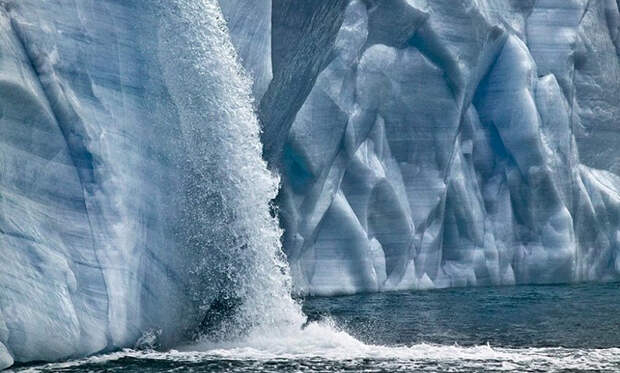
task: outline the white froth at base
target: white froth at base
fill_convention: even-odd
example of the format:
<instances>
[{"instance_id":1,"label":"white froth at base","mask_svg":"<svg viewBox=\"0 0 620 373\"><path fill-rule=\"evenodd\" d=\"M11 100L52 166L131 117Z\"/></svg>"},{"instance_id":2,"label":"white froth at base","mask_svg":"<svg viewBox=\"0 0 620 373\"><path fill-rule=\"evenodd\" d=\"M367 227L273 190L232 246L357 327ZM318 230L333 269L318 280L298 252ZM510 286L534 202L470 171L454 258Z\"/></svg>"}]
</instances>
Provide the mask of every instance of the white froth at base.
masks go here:
<instances>
[{"instance_id":1,"label":"white froth at base","mask_svg":"<svg viewBox=\"0 0 620 373\"><path fill-rule=\"evenodd\" d=\"M499 371L560 370L611 370L620 368L620 348L592 349L580 349L556 347L548 348L503 348L487 345L469 346L428 344L424 343L407 346L388 346L365 344L343 331L338 329L328 321L309 324L305 329L274 330L270 333L252 334L240 341L215 344L204 342L183 346L167 352L126 350L69 362L48 364L40 367L29 368L24 371L36 372L42 369L58 369L82 366L88 364L103 364L125 358L132 358L148 360L163 360L191 364L224 360L255 362L313 360L327 366L331 363L346 362L348 366L354 366L371 361L378 367L396 370L405 370L423 366L436 365L474 369L492 368Z\"/></svg>"}]
</instances>

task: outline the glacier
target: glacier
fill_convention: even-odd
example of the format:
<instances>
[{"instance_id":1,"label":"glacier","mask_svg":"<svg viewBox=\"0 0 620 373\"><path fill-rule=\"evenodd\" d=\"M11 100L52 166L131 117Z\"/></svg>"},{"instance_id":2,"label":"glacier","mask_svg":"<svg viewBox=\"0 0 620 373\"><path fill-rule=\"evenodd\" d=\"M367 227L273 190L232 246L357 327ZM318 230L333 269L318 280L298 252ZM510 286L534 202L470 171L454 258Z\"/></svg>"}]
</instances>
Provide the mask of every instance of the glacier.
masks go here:
<instances>
[{"instance_id":1,"label":"glacier","mask_svg":"<svg viewBox=\"0 0 620 373\"><path fill-rule=\"evenodd\" d=\"M220 327L223 334L267 318L269 323L299 323L299 309L287 294L329 294L461 286L619 280L620 268L620 2L616 0L219 0L53 0L0 0L0 254L0 370L17 362L66 359L134 345L143 336L155 332L162 347L193 337L212 303L218 299L242 299L238 317ZM290 318L270 316L272 309Z\"/></svg>"},{"instance_id":2,"label":"glacier","mask_svg":"<svg viewBox=\"0 0 620 373\"><path fill-rule=\"evenodd\" d=\"M281 22L292 28L274 0L272 18L272 44L264 53L271 53L273 78L258 107L264 130L265 158L282 173L283 183L278 200L286 250L297 292L324 295L355 292L464 286L618 280L620 273L620 177L620 89L619 14L617 1L466 1L361 1L334 2L328 14L308 0L306 23L298 22L297 29L323 47L308 54L303 43L281 53L274 43L284 38L275 27ZM307 26L318 17L341 23L338 30ZM290 77L288 65L276 64L277 59L287 59L303 76Z\"/></svg>"},{"instance_id":3,"label":"glacier","mask_svg":"<svg viewBox=\"0 0 620 373\"><path fill-rule=\"evenodd\" d=\"M0 370L17 362L67 359L149 342L156 336L158 346L165 347L194 338L211 305L236 299L236 312L219 325L221 333L246 329L264 319L302 324L300 306L291 299L287 270L280 247L280 228L269 207L278 190L278 180L262 161L258 121L252 106L251 84L240 65L217 1L58 1L20 0L0 3L0 70L1 110L0 246L3 260L0 269ZM276 303L283 317L268 316Z\"/></svg>"}]
</instances>

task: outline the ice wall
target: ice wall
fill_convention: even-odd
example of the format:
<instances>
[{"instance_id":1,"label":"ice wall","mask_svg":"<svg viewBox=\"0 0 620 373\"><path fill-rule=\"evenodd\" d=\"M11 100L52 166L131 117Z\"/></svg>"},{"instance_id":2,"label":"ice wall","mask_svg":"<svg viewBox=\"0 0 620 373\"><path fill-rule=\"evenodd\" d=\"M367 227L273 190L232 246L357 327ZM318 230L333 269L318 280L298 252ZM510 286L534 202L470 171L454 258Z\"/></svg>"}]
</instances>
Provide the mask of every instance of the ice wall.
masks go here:
<instances>
[{"instance_id":1,"label":"ice wall","mask_svg":"<svg viewBox=\"0 0 620 373\"><path fill-rule=\"evenodd\" d=\"M174 158L179 123L159 77L158 65L149 50L157 44L152 35L157 22L151 11L137 4L103 1L2 2L0 9L1 40L0 55L0 106L1 155L0 244L3 262L0 268L0 318L5 326L0 341L10 353L8 361L50 360L88 354L133 343L144 329L161 325L166 330L164 339L175 339L178 332L166 325L182 325L181 309L189 308L184 292L184 277L171 281L170 274L183 273L180 262L174 256L173 222L177 215L170 197L180 191Z\"/></svg>"},{"instance_id":2,"label":"ice wall","mask_svg":"<svg viewBox=\"0 0 620 373\"><path fill-rule=\"evenodd\" d=\"M285 247L298 292L328 294L380 290L619 279L620 273L620 152L620 99L619 14L617 1L557 0L526 1L484 0L400 0L331 2L327 11L317 3L280 0L272 3L271 50L273 78L258 107L264 129L265 157L282 173L283 185L278 200Z\"/></svg>"},{"instance_id":3,"label":"ice wall","mask_svg":"<svg viewBox=\"0 0 620 373\"><path fill-rule=\"evenodd\" d=\"M66 359L153 341L162 348L194 337L212 304L228 302L236 307L220 319L222 331L244 332L268 319L271 323L302 322L299 307L290 297L289 279L280 248L281 231L268 206L276 195L278 182L263 160L258 121L252 107L251 84L240 65L219 5L216 0L132 1L100 0L0 1L0 318L0 370L17 362ZM258 59L252 72L269 78L268 59ZM266 311L278 308L279 318Z\"/></svg>"}]
</instances>

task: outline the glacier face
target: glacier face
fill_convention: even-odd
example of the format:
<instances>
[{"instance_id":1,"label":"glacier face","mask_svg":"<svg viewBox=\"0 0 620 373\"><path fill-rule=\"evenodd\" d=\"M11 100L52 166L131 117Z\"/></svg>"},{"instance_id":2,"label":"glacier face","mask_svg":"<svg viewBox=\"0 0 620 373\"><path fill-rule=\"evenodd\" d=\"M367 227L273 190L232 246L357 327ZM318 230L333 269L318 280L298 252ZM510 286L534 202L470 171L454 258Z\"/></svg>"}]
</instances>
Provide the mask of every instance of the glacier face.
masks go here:
<instances>
[{"instance_id":1,"label":"glacier face","mask_svg":"<svg viewBox=\"0 0 620 373\"><path fill-rule=\"evenodd\" d=\"M182 310L190 308L184 293L185 279L170 276L184 272L174 255L173 222L178 215L170 198L180 190L176 163L171 155L178 148L173 107L159 78L150 50L158 41L146 37L154 23L140 7L111 2L53 2L21 1L4 3L0 13L2 28L2 146L2 268L0 272L0 316L6 326L0 341L17 361L50 360L88 354L133 343L145 327L160 325L167 331L165 338L175 339L175 329L164 325L183 325Z\"/></svg>"},{"instance_id":2,"label":"glacier face","mask_svg":"<svg viewBox=\"0 0 620 373\"><path fill-rule=\"evenodd\" d=\"M131 345L145 332L156 329L163 346L189 337L216 296L266 300L265 293L284 298L276 254L279 233L266 213L267 200L275 195L275 186L258 157L258 129L245 94L251 88L239 76L230 42L254 82L251 90L263 129L264 158L281 174L281 189L277 198L284 243L296 292L322 294L458 286L618 279L620 275L620 19L617 0L322 0L220 0L221 16L214 0L134 1L98 0L0 0L0 167L0 369L16 361L55 360ZM257 317L273 304L245 302L244 313Z\"/></svg>"},{"instance_id":3,"label":"glacier face","mask_svg":"<svg viewBox=\"0 0 620 373\"><path fill-rule=\"evenodd\" d=\"M283 185L278 199L285 246L297 292L319 294L454 286L541 283L618 279L620 275L620 151L620 57L619 14L617 1L557 0L525 1L485 1L360 0L331 2L325 8L313 1L299 1L292 15L289 1L273 1L271 45L261 49L272 57L272 80L264 96L256 96L264 130L265 158L282 173ZM241 60L251 72L251 60Z\"/></svg>"},{"instance_id":4,"label":"glacier face","mask_svg":"<svg viewBox=\"0 0 620 373\"><path fill-rule=\"evenodd\" d=\"M252 108L251 83L236 60L237 56L217 0L118 1L114 0L0 1L0 134L0 248L0 370L17 362L65 359L133 345L144 336L157 336L157 343L164 347L194 337L211 304L218 299L236 299L237 310L223 326L243 330L243 325L258 324L275 302L284 314L301 318L299 307L291 298L279 244L281 232L276 219L269 214L269 203L276 196L278 183L262 159L258 120ZM251 73L270 77L267 60L258 58ZM272 297L262 297L255 292L266 292Z\"/></svg>"}]
</instances>

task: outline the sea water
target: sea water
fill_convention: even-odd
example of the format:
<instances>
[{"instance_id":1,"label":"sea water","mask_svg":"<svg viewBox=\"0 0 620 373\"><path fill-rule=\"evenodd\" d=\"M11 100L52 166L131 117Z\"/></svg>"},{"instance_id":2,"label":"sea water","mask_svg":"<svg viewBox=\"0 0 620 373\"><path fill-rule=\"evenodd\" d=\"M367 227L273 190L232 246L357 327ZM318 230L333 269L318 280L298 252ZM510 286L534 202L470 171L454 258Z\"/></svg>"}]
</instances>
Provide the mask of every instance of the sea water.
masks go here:
<instances>
[{"instance_id":1,"label":"sea water","mask_svg":"<svg viewBox=\"0 0 620 373\"><path fill-rule=\"evenodd\" d=\"M284 334L278 331L248 337L243 341L232 343L197 342L168 351L140 350L125 350L79 360L40 365L19 366L13 369L23 372L282 372L306 371L311 372L349 371L385 372L410 371L434 372L457 371L461 372L498 371L533 372L540 371L620 371L620 283L484 288L464 288L411 292L399 292L330 297L307 298L302 300L309 320L304 329Z\"/></svg>"}]
</instances>

